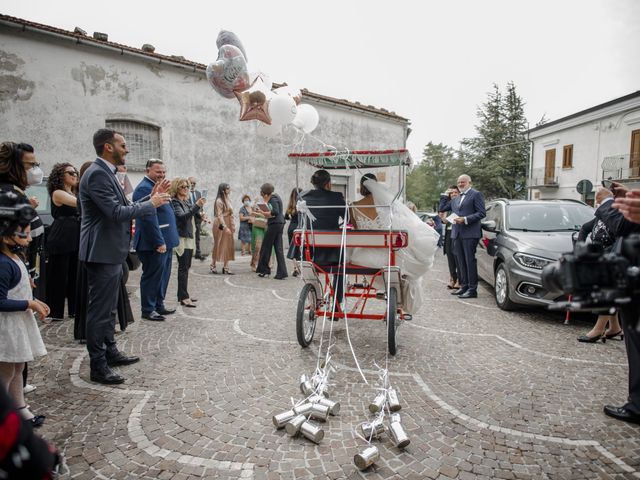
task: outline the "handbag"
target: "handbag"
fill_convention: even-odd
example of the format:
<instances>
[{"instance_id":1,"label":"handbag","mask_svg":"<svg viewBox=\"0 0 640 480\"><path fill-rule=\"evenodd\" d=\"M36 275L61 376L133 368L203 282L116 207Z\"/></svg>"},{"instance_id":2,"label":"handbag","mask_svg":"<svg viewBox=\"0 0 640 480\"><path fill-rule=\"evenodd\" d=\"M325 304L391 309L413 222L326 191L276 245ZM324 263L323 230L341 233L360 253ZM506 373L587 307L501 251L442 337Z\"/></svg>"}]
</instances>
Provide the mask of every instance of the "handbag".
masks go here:
<instances>
[{"instance_id":1,"label":"handbag","mask_svg":"<svg viewBox=\"0 0 640 480\"><path fill-rule=\"evenodd\" d=\"M256 217L254 220L252 225L257 228L264 229L268 228L267 227L267 219L263 217Z\"/></svg>"}]
</instances>

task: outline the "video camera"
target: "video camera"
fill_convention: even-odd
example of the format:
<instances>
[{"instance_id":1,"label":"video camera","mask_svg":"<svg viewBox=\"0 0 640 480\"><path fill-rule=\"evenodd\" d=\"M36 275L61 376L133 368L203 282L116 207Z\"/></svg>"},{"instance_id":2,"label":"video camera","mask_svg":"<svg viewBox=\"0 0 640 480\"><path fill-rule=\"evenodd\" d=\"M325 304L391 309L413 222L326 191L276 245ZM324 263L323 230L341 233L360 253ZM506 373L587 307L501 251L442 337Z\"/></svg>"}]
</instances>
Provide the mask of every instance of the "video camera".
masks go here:
<instances>
[{"instance_id":1,"label":"video camera","mask_svg":"<svg viewBox=\"0 0 640 480\"><path fill-rule=\"evenodd\" d=\"M602 247L596 244L576 243L573 253L564 254L558 262L546 266L542 272L542 285L549 290L559 290L570 296L569 301L555 303L548 308L555 310L585 311L614 313L615 309L624 309L640 299L640 234L633 234L616 242L612 251L605 253Z\"/></svg>"},{"instance_id":2,"label":"video camera","mask_svg":"<svg viewBox=\"0 0 640 480\"><path fill-rule=\"evenodd\" d=\"M37 214L35 210L31 205L24 203L18 203L20 198L15 192L9 191L0 191L0 236L8 236L14 233L17 227L26 227Z\"/></svg>"}]
</instances>

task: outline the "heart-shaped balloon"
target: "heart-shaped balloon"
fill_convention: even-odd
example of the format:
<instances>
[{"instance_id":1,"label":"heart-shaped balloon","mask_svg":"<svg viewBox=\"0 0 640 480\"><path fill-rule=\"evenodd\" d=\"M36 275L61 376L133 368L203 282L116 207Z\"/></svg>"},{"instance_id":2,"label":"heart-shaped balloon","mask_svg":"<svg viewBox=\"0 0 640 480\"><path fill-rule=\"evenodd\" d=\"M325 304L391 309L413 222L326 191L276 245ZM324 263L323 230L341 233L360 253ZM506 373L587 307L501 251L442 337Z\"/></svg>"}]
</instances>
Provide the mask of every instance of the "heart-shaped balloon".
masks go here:
<instances>
[{"instance_id":1,"label":"heart-shaped balloon","mask_svg":"<svg viewBox=\"0 0 640 480\"><path fill-rule=\"evenodd\" d=\"M224 45L219 49L217 62L209 64L206 71L207 78L211 86L221 95L226 98L234 98L234 92L238 91L242 91L248 88L250 84L246 61L244 56L238 47L231 45Z\"/></svg>"},{"instance_id":2,"label":"heart-shaped balloon","mask_svg":"<svg viewBox=\"0 0 640 480\"><path fill-rule=\"evenodd\" d=\"M240 117L240 121L258 120L268 125L272 123L268 110L268 96L271 96L271 92L266 88L262 79L258 78L253 83L250 88L241 92L235 92L235 95L239 102L241 108Z\"/></svg>"},{"instance_id":3,"label":"heart-shaped balloon","mask_svg":"<svg viewBox=\"0 0 640 480\"><path fill-rule=\"evenodd\" d=\"M224 45L231 45L236 47L240 50L247 61L248 59L246 52L239 38L231 31L221 30L218 35L216 42L216 47L220 48Z\"/></svg>"}]
</instances>

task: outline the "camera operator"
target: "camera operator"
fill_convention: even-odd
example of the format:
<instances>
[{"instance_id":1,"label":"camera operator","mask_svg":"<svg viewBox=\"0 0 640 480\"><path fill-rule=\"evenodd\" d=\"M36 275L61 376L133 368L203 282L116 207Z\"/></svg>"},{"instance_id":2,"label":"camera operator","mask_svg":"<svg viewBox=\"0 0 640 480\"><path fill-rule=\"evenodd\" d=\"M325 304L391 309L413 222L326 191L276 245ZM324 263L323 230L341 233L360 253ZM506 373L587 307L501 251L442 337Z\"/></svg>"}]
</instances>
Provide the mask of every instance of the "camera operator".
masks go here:
<instances>
[{"instance_id":1,"label":"camera operator","mask_svg":"<svg viewBox=\"0 0 640 480\"><path fill-rule=\"evenodd\" d=\"M620 309L619 313L623 328L629 367L629 396L626 404L619 407L608 405L604 405L604 414L623 421L640 424L640 333L638 329L640 317L640 306L636 300L628 306ZM595 213L596 218L601 220L618 241L634 233L640 233L640 190L629 191L621 184L613 182L611 188L616 200L606 198Z\"/></svg>"}]
</instances>

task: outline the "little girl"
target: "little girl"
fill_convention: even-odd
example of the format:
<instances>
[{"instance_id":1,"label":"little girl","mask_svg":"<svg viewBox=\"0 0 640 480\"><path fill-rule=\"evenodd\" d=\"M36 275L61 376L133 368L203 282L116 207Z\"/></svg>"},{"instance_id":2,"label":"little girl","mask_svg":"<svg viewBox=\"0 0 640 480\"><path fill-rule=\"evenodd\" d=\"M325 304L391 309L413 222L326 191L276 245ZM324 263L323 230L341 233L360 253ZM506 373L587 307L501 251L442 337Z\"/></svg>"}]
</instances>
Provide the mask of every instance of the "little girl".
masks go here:
<instances>
[{"instance_id":1,"label":"little girl","mask_svg":"<svg viewBox=\"0 0 640 480\"><path fill-rule=\"evenodd\" d=\"M18 255L31 241L29 226L21 227L14 223L10 228L5 228L0 239L0 380L8 392L24 419L30 420L34 427L39 427L44 423L45 415L35 416L30 412L25 403L23 392L22 372L26 362L33 361L35 357L43 356L47 353L35 319L34 312L43 320L49 315L49 307L41 301L32 299L32 293L28 273L24 264Z\"/></svg>"}]
</instances>

